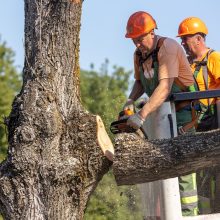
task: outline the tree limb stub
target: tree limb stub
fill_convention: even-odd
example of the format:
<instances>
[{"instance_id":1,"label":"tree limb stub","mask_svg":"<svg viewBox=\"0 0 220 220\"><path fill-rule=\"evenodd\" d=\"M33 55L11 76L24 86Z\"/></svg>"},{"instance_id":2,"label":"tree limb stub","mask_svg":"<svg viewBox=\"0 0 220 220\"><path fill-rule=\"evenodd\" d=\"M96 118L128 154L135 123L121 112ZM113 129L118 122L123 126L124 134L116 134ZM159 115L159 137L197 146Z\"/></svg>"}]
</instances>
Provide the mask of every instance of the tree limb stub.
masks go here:
<instances>
[{"instance_id":1,"label":"tree limb stub","mask_svg":"<svg viewBox=\"0 0 220 220\"><path fill-rule=\"evenodd\" d=\"M113 164L113 171L118 185L129 185L148 182L180 176L190 173L202 168L214 166L220 163L220 129L208 132L193 134L189 135L189 134L180 136L173 139L154 140L150 141L141 139L138 135L125 133L117 135L115 141L115 152Z\"/></svg>"},{"instance_id":2,"label":"tree limb stub","mask_svg":"<svg viewBox=\"0 0 220 220\"><path fill-rule=\"evenodd\" d=\"M103 122L100 116L97 115L96 117L97 125L97 135L98 143L102 150L104 154L109 160L113 161L114 152L114 148L112 143L105 129L104 123Z\"/></svg>"}]
</instances>

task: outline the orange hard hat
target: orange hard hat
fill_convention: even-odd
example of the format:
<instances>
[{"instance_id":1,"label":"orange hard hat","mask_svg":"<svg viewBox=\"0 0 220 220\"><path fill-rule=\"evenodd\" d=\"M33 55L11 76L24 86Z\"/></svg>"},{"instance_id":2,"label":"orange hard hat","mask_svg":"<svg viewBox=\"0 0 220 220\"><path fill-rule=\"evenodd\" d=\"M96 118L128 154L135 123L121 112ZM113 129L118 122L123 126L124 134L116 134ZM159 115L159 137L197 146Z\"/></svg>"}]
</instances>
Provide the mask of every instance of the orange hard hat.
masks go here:
<instances>
[{"instance_id":1,"label":"orange hard hat","mask_svg":"<svg viewBox=\"0 0 220 220\"><path fill-rule=\"evenodd\" d=\"M125 37L128 38L136 38L144 34L149 33L149 32L157 27L156 23L154 19L151 15L147 13L142 11L138 11L130 16L129 20L128 18L127 26L126 30L127 30Z\"/></svg>"},{"instance_id":2,"label":"orange hard hat","mask_svg":"<svg viewBox=\"0 0 220 220\"><path fill-rule=\"evenodd\" d=\"M186 35L190 35L198 33L202 33L206 35L208 34L208 30L205 24L200 18L194 17L189 17L185 19L180 23L178 30L178 34L177 37L185 36Z\"/></svg>"}]
</instances>

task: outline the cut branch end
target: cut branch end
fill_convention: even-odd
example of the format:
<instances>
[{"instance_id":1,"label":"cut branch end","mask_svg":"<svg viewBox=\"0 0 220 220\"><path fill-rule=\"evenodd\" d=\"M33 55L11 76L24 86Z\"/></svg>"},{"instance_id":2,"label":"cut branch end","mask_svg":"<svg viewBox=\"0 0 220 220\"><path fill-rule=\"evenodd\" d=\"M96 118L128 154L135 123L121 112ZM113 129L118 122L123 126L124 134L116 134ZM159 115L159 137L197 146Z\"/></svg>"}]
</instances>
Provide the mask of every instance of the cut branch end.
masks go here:
<instances>
[{"instance_id":1,"label":"cut branch end","mask_svg":"<svg viewBox=\"0 0 220 220\"><path fill-rule=\"evenodd\" d=\"M98 143L102 150L104 154L109 160L113 161L114 152L114 148L110 138L109 137L107 133L103 122L100 116L97 115L96 117L97 125L97 135Z\"/></svg>"}]
</instances>

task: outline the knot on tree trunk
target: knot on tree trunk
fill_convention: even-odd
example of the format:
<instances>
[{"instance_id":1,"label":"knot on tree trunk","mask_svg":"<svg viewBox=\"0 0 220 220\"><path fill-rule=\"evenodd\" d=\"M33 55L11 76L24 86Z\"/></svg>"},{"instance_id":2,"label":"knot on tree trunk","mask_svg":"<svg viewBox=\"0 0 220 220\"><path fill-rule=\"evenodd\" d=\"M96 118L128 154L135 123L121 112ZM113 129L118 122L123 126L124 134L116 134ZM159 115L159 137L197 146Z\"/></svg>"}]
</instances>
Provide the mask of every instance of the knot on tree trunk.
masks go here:
<instances>
[{"instance_id":1,"label":"knot on tree trunk","mask_svg":"<svg viewBox=\"0 0 220 220\"><path fill-rule=\"evenodd\" d=\"M33 128L29 126L20 126L22 127L18 127L17 132L18 132L18 136L20 140L20 142L24 142L26 143L31 142L35 140L35 132Z\"/></svg>"}]
</instances>

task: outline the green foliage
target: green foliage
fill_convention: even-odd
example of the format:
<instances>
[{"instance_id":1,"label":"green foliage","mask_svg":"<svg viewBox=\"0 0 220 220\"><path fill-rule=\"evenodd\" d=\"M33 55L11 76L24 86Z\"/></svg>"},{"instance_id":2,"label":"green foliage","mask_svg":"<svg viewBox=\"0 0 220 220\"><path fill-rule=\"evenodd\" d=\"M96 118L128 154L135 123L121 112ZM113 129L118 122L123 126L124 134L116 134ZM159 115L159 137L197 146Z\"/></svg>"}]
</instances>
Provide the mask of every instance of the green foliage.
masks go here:
<instances>
[{"instance_id":1,"label":"green foliage","mask_svg":"<svg viewBox=\"0 0 220 220\"><path fill-rule=\"evenodd\" d=\"M13 65L14 59L13 61L14 55L13 51L9 48L7 48L5 43L0 41L0 161L3 160L6 154L7 149L7 145L6 128L3 123L4 119L4 117L8 116L11 110L11 106L13 99L18 91L19 91L21 85L21 81L15 67Z\"/></svg>"},{"instance_id":2,"label":"green foliage","mask_svg":"<svg viewBox=\"0 0 220 220\"><path fill-rule=\"evenodd\" d=\"M104 122L104 123L108 129L111 122L117 119L117 116L122 107L125 102L126 98L126 92L128 89L128 81L130 72L125 72L124 68L119 68L115 66L112 73L110 77L106 71L99 73L92 71L81 71L81 96L83 105L88 109L91 113L100 115ZM109 131L109 129L106 130Z\"/></svg>"},{"instance_id":3,"label":"green foliage","mask_svg":"<svg viewBox=\"0 0 220 220\"><path fill-rule=\"evenodd\" d=\"M105 175L92 195L89 202L85 215L85 220L138 220L143 218L140 211L140 199L137 190L136 186L124 186L118 187L115 182L112 172Z\"/></svg>"},{"instance_id":4,"label":"green foliage","mask_svg":"<svg viewBox=\"0 0 220 220\"><path fill-rule=\"evenodd\" d=\"M86 109L90 111L91 113L100 115L105 123L106 129L110 136L111 136L108 128L111 122L117 119L118 114L126 100L126 93L128 89L129 78L130 72L125 72L123 68L114 67L113 73L108 76L106 67L107 63L105 63L100 73L93 71L81 71L81 94L82 102ZM85 220L125 220L142 219L140 208L140 198L136 186L129 186L118 187L115 182L112 172L105 175L92 195L89 202L85 215Z\"/></svg>"}]
</instances>

